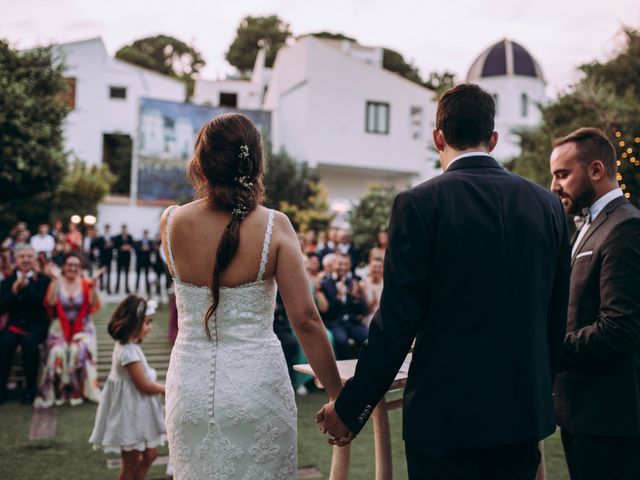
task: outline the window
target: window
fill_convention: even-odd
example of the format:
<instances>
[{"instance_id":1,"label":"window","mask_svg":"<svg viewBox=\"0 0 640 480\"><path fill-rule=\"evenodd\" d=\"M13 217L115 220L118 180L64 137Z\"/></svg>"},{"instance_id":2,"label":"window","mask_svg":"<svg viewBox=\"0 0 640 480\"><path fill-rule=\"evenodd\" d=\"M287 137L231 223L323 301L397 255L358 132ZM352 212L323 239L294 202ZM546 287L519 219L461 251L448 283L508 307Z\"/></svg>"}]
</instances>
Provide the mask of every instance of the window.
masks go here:
<instances>
[{"instance_id":1,"label":"window","mask_svg":"<svg viewBox=\"0 0 640 480\"><path fill-rule=\"evenodd\" d=\"M528 110L529 102L528 97L526 93L522 93L521 96L521 116L523 117L527 117L528 115Z\"/></svg>"},{"instance_id":2,"label":"window","mask_svg":"<svg viewBox=\"0 0 640 480\"><path fill-rule=\"evenodd\" d=\"M376 102L368 101L366 105L366 132L370 133L387 134L389 133L389 113L390 107L388 103Z\"/></svg>"},{"instance_id":3,"label":"window","mask_svg":"<svg viewBox=\"0 0 640 480\"><path fill-rule=\"evenodd\" d=\"M237 93L232 93L220 92L219 97L219 106L224 107L237 108Z\"/></svg>"},{"instance_id":4,"label":"window","mask_svg":"<svg viewBox=\"0 0 640 480\"><path fill-rule=\"evenodd\" d=\"M412 106L410 109L410 119L411 137L414 139L418 139L422 138L423 134L423 111L422 107L418 106Z\"/></svg>"},{"instance_id":5,"label":"window","mask_svg":"<svg viewBox=\"0 0 640 480\"><path fill-rule=\"evenodd\" d=\"M70 77L64 78L65 84L65 89L61 91L58 95L58 99L63 103L67 105L71 110L75 109L76 83L76 78Z\"/></svg>"},{"instance_id":6,"label":"window","mask_svg":"<svg viewBox=\"0 0 640 480\"><path fill-rule=\"evenodd\" d=\"M110 87L110 98L115 99L126 99L126 87L112 87L114 86Z\"/></svg>"}]
</instances>

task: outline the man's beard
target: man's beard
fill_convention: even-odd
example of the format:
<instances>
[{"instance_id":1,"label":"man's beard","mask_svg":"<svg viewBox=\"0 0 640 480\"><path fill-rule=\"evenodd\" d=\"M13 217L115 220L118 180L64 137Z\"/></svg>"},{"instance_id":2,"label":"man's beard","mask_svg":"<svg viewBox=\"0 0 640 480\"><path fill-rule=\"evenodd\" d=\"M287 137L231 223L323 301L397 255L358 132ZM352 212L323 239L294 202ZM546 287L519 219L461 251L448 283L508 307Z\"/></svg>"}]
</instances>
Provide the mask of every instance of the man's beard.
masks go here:
<instances>
[{"instance_id":1,"label":"man's beard","mask_svg":"<svg viewBox=\"0 0 640 480\"><path fill-rule=\"evenodd\" d=\"M571 208L568 213L575 215L581 214L584 209L589 207L593 204L596 197L596 193L594 188L592 184L585 178L583 184L582 182L581 188L572 198Z\"/></svg>"}]
</instances>

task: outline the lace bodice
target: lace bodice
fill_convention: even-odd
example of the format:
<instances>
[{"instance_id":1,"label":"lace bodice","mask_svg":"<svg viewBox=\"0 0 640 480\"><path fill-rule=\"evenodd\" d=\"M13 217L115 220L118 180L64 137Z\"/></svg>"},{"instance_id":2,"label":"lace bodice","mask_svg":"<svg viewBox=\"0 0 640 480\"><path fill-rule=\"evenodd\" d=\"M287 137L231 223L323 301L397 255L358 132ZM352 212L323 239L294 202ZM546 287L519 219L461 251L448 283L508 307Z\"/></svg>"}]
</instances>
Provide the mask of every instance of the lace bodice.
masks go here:
<instances>
[{"instance_id":1,"label":"lace bodice","mask_svg":"<svg viewBox=\"0 0 640 480\"><path fill-rule=\"evenodd\" d=\"M171 456L177 480L206 478L225 479L294 479L296 471L296 407L281 346L272 329L276 290L275 279L263 279L267 264L274 212L270 210L263 243L259 271L255 281L235 287L221 287L218 309L209 321L210 341L206 336L202 320L211 303L209 287L190 284L181 280L175 266L169 232L173 209L168 213L166 237L169 263L174 274L179 330L171 357L167 380L167 428Z\"/></svg>"}]
</instances>

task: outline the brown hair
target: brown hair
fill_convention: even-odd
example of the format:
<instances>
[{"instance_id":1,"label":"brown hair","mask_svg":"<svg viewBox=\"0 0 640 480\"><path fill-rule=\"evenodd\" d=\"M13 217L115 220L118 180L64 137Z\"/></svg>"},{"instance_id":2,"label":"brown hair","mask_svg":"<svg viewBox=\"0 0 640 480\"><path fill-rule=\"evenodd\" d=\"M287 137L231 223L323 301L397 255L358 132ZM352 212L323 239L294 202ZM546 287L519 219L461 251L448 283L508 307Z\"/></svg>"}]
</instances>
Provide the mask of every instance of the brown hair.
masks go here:
<instances>
[{"instance_id":1,"label":"brown hair","mask_svg":"<svg viewBox=\"0 0 640 480\"><path fill-rule=\"evenodd\" d=\"M438 102L436 117L436 129L442 132L447 143L452 147L458 150L462 150L482 144L487 145L494 130L495 104L493 96L475 84L469 83L462 83L448 90L442 95Z\"/></svg>"},{"instance_id":2,"label":"brown hair","mask_svg":"<svg viewBox=\"0 0 640 480\"><path fill-rule=\"evenodd\" d=\"M140 331L145 317L146 307L146 300L139 296L135 295L128 295L116 308L113 313L107 328L109 335L115 340L123 344L129 341L131 337Z\"/></svg>"},{"instance_id":3,"label":"brown hair","mask_svg":"<svg viewBox=\"0 0 640 480\"><path fill-rule=\"evenodd\" d=\"M588 127L584 127L576 130L564 137L558 139L553 142L553 148L570 143L575 143L578 152L577 161L585 168L594 161L599 160L604 164L606 175L612 179L616 179L617 165L616 152L614 146L604 132L596 128Z\"/></svg>"},{"instance_id":4,"label":"brown hair","mask_svg":"<svg viewBox=\"0 0 640 480\"><path fill-rule=\"evenodd\" d=\"M199 198L205 198L219 209L232 214L231 218L224 231L217 250L211 285L212 303L205 315L204 326L207 337L211 339L208 322L218 308L220 291L220 277L232 261L237 251L240 239L240 225L243 219L263 202L264 190L262 179L264 172L263 152L260 132L246 115L229 113L216 117L203 126L196 139L194 156L190 163L188 175L195 188Z\"/></svg>"}]
</instances>

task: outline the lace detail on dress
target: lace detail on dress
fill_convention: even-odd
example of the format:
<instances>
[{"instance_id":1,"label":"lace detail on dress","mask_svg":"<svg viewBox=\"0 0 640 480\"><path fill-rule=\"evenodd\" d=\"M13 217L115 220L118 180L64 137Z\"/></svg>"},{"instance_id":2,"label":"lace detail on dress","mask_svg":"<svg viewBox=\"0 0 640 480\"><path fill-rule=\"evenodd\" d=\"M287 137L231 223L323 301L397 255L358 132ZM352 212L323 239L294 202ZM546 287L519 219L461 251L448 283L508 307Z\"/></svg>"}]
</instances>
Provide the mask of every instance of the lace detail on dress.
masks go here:
<instances>
[{"instance_id":1,"label":"lace detail on dress","mask_svg":"<svg viewBox=\"0 0 640 480\"><path fill-rule=\"evenodd\" d=\"M270 209L269 212L268 220L263 243L262 252L258 275L256 281L258 282L262 281L265 271L268 260L268 256L271 236L272 232L274 215L274 210Z\"/></svg>"},{"instance_id":2,"label":"lace detail on dress","mask_svg":"<svg viewBox=\"0 0 640 480\"><path fill-rule=\"evenodd\" d=\"M173 212L177 208L175 205L170 207L167 213L166 226L166 230L165 235L168 254L168 258L171 269L174 278L179 281L179 277L176 269L172 249L170 235L170 226Z\"/></svg>"},{"instance_id":3,"label":"lace detail on dress","mask_svg":"<svg viewBox=\"0 0 640 480\"><path fill-rule=\"evenodd\" d=\"M210 289L176 281L176 298L178 313L179 333L172 351L166 385L166 420L170 452L176 480L223 479L243 479L294 480L296 476L296 404L281 346L273 331L273 314L275 307L276 285L274 278L262 279L268 259L268 253L274 214L270 212L264 239L258 280L235 287L221 288L219 305L211 324L212 342L206 338L202 324L203 317L211 302Z\"/></svg>"}]
</instances>

